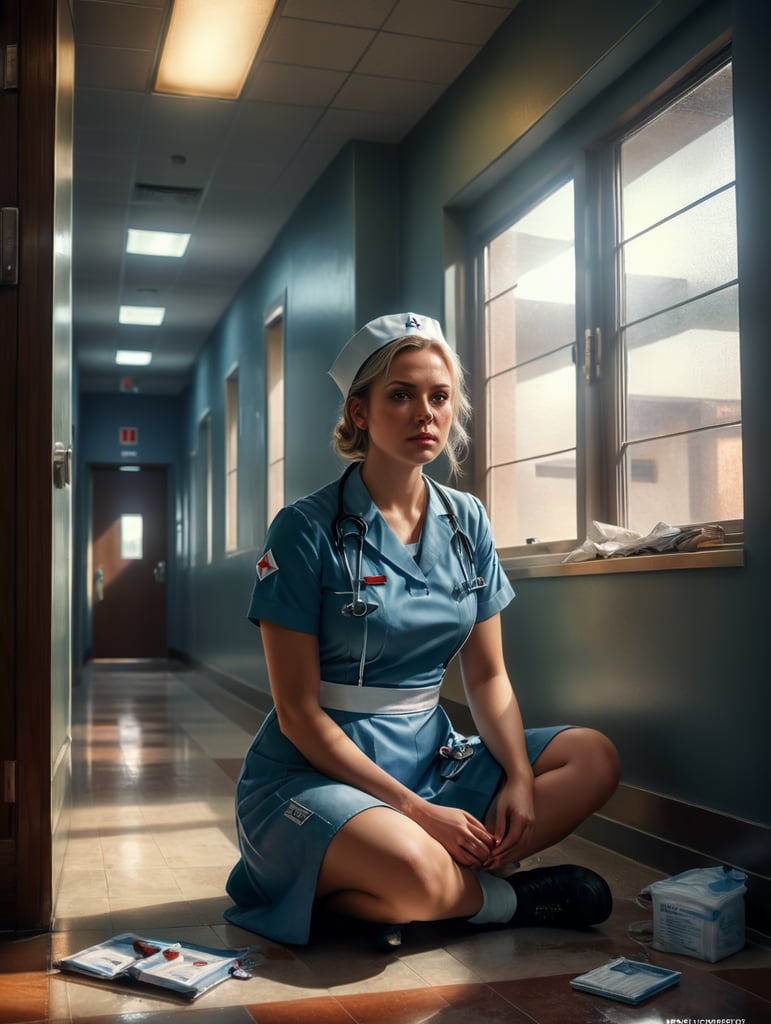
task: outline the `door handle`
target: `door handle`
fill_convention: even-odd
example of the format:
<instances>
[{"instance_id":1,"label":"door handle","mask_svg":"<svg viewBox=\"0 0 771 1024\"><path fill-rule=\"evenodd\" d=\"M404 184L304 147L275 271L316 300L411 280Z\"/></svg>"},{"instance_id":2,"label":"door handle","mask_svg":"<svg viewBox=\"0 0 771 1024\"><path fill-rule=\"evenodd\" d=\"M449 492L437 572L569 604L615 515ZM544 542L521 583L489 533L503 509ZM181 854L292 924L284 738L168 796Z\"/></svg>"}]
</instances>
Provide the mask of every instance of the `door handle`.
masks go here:
<instances>
[{"instance_id":1,"label":"door handle","mask_svg":"<svg viewBox=\"0 0 771 1024\"><path fill-rule=\"evenodd\" d=\"M62 489L71 482L72 448L66 446L61 442L56 441L54 445L53 458L53 478L54 486L58 489Z\"/></svg>"},{"instance_id":2,"label":"door handle","mask_svg":"<svg viewBox=\"0 0 771 1024\"><path fill-rule=\"evenodd\" d=\"M166 561L158 561L153 570L153 573L156 583L162 584L166 582Z\"/></svg>"}]
</instances>

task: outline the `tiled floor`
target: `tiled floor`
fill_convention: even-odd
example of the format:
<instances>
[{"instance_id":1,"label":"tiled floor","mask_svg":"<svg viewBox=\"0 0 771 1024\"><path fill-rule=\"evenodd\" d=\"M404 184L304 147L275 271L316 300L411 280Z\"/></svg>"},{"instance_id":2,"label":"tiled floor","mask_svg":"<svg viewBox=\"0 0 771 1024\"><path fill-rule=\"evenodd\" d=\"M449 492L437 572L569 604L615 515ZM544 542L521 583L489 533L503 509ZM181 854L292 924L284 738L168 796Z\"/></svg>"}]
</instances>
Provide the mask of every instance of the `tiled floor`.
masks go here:
<instances>
[{"instance_id":1,"label":"tiled floor","mask_svg":"<svg viewBox=\"0 0 771 1024\"><path fill-rule=\"evenodd\" d=\"M376 953L353 927L329 932L306 947L282 948L224 923L224 881L236 855L232 805L235 774L261 715L193 671L178 666L117 664L90 666L73 696L73 742L74 806L53 933L0 942L0 1023L87 1021L165 1024L183 1012L193 1024L415 1024L429 1021L438 1024L596 1024L661 1023L678 1019L771 1023L771 945L757 941L717 965L659 953L630 938L629 926L648 916L633 902L636 893L659 874L574 837L536 859L542 863L577 860L606 874L616 901L610 921L586 933L532 929L480 930L460 922L436 926L411 926L396 954ZM117 984L93 982L50 968L57 958L123 931L234 948L256 943L266 958L251 981L228 980L191 1004ZM617 955L652 961L683 971L680 986L633 1007L572 991L568 979Z\"/></svg>"}]
</instances>

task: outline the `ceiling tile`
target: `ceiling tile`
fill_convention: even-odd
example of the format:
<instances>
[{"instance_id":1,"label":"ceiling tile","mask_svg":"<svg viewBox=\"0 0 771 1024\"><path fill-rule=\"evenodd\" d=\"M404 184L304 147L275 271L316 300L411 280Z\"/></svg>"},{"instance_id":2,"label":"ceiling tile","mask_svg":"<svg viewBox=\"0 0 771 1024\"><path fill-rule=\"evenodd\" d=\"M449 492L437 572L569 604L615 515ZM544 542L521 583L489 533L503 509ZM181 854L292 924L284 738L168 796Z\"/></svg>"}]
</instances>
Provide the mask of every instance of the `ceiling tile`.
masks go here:
<instances>
[{"instance_id":1,"label":"ceiling tile","mask_svg":"<svg viewBox=\"0 0 771 1024\"><path fill-rule=\"evenodd\" d=\"M76 50L75 75L76 89L80 87L105 88L143 92L149 87L152 69L153 54L145 51L135 51L93 46L77 45Z\"/></svg>"},{"instance_id":2,"label":"ceiling tile","mask_svg":"<svg viewBox=\"0 0 771 1024\"><path fill-rule=\"evenodd\" d=\"M192 159L182 167L173 163L169 155L160 153L157 149L149 148L138 154L135 167L134 180L146 184L163 186L167 188L204 188L215 164L215 158L207 153L197 159Z\"/></svg>"},{"instance_id":3,"label":"ceiling tile","mask_svg":"<svg viewBox=\"0 0 771 1024\"><path fill-rule=\"evenodd\" d=\"M77 38L79 43L84 44L154 52L163 23L163 13L161 9L124 3L110 3L99 0L79 0L77 11Z\"/></svg>"},{"instance_id":4,"label":"ceiling tile","mask_svg":"<svg viewBox=\"0 0 771 1024\"><path fill-rule=\"evenodd\" d=\"M294 65L342 70L351 70L376 35L371 30L296 19L281 18L266 43L263 59Z\"/></svg>"},{"instance_id":5,"label":"ceiling tile","mask_svg":"<svg viewBox=\"0 0 771 1024\"><path fill-rule=\"evenodd\" d=\"M380 28L394 5L394 0L327 0L321 5L318 0L287 0L282 14L288 17L320 21L372 28Z\"/></svg>"},{"instance_id":6,"label":"ceiling tile","mask_svg":"<svg viewBox=\"0 0 771 1024\"><path fill-rule=\"evenodd\" d=\"M244 98L248 100L258 100L266 102L325 106L330 102L346 79L347 72L328 69L306 67L268 62L261 62L256 66L244 92Z\"/></svg>"},{"instance_id":7,"label":"ceiling tile","mask_svg":"<svg viewBox=\"0 0 771 1024\"><path fill-rule=\"evenodd\" d=\"M121 188L128 186L133 176L133 163L115 154L93 153L84 152L80 147L79 141L76 137L74 160L74 182L76 190L81 181L93 181L100 180L111 183Z\"/></svg>"},{"instance_id":8,"label":"ceiling tile","mask_svg":"<svg viewBox=\"0 0 771 1024\"><path fill-rule=\"evenodd\" d=\"M231 102L205 98L152 94L147 98L146 114L143 129L146 136L163 137L165 148L175 151L188 145L215 147L227 132L235 114L236 105Z\"/></svg>"},{"instance_id":9,"label":"ceiling tile","mask_svg":"<svg viewBox=\"0 0 771 1024\"><path fill-rule=\"evenodd\" d=\"M433 104L441 94L444 87L436 83L411 81L359 74L352 74L348 79L332 104L334 108L403 114L408 115L416 119L424 114Z\"/></svg>"},{"instance_id":10,"label":"ceiling tile","mask_svg":"<svg viewBox=\"0 0 771 1024\"><path fill-rule=\"evenodd\" d=\"M446 85L450 84L479 51L479 47L469 44L424 38L383 32L379 34L357 67L359 73L391 77L417 79Z\"/></svg>"},{"instance_id":11,"label":"ceiling tile","mask_svg":"<svg viewBox=\"0 0 771 1024\"><path fill-rule=\"evenodd\" d=\"M412 0L400 0L383 27L385 31L438 39L483 45L508 15L509 10L466 3L461 0L420 0L419 5Z\"/></svg>"}]
</instances>

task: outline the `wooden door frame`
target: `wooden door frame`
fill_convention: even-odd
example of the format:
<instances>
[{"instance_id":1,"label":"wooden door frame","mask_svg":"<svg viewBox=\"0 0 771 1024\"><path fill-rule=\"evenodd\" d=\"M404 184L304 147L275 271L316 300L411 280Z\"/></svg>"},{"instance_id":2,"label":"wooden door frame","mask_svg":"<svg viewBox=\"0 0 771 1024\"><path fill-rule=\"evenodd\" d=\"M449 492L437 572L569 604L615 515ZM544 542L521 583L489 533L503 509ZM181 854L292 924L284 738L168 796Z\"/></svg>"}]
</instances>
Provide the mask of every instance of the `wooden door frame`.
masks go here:
<instances>
[{"instance_id":1,"label":"wooden door frame","mask_svg":"<svg viewBox=\"0 0 771 1024\"><path fill-rule=\"evenodd\" d=\"M48 930L53 908L52 875L51 747L52 507L53 294L55 181L59 0L36 0L35 4L10 0L9 10L17 6L19 21L18 45L19 87L16 97L18 114L17 202L2 201L6 205L17 205L20 212L20 256L16 332L2 353L2 369L16 385L10 407L16 424L3 444L11 444L16 471L8 486L13 488L12 538L15 563L12 582L2 597L4 612L10 602L15 610L13 668L10 679L15 701L16 802L11 805L13 857L3 856L0 878L0 908L10 907L11 919L0 924L17 932ZM71 2L64 0L64 11L72 21Z\"/></svg>"},{"instance_id":2,"label":"wooden door frame","mask_svg":"<svg viewBox=\"0 0 771 1024\"><path fill-rule=\"evenodd\" d=\"M18 305L18 288L0 285L0 431L6 455L3 473L6 488L11 486L17 475L16 369ZM0 764L5 775L17 761L16 734L16 689L15 685L16 605L13 585L0 587L0 620L3 624L0 634L0 679L4 681L0 698ZM2 91L0 95L0 140L5 158L0 163L0 206L18 206L18 174L16 153L18 141L18 99L16 93ZM5 801L5 793L0 808L0 924L15 918L16 824L16 809L13 803ZM0 505L0 579L11 581L15 580L16 548L15 501L3 501ZM0 18L0 48L18 42L18 0L3 6Z\"/></svg>"}]
</instances>

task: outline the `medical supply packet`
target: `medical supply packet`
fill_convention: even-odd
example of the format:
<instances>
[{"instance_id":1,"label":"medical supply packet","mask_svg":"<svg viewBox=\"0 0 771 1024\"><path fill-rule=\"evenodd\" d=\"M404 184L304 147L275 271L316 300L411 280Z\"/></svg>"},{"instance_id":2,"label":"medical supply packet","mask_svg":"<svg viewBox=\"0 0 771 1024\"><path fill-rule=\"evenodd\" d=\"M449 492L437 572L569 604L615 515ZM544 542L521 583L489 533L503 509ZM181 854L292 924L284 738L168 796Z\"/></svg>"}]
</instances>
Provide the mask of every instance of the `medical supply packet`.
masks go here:
<instances>
[{"instance_id":1,"label":"medical supply packet","mask_svg":"<svg viewBox=\"0 0 771 1024\"><path fill-rule=\"evenodd\" d=\"M639 896L649 896L653 910L653 949L690 956L709 962L717 962L745 946L745 908L744 901L746 873L723 866L691 870L651 884Z\"/></svg>"},{"instance_id":2,"label":"medical supply packet","mask_svg":"<svg viewBox=\"0 0 771 1024\"><path fill-rule=\"evenodd\" d=\"M681 976L680 972L619 957L600 967L594 969L571 980L570 984L574 989L635 1005L663 990L678 984Z\"/></svg>"},{"instance_id":3,"label":"medical supply packet","mask_svg":"<svg viewBox=\"0 0 771 1024\"><path fill-rule=\"evenodd\" d=\"M215 949L191 943L175 942L143 937L133 933L123 933L56 961L53 966L63 971L70 971L99 979L130 980L167 989L189 1000L194 999L229 977L244 978L251 977L251 969L262 963L263 957L254 950Z\"/></svg>"}]
</instances>

